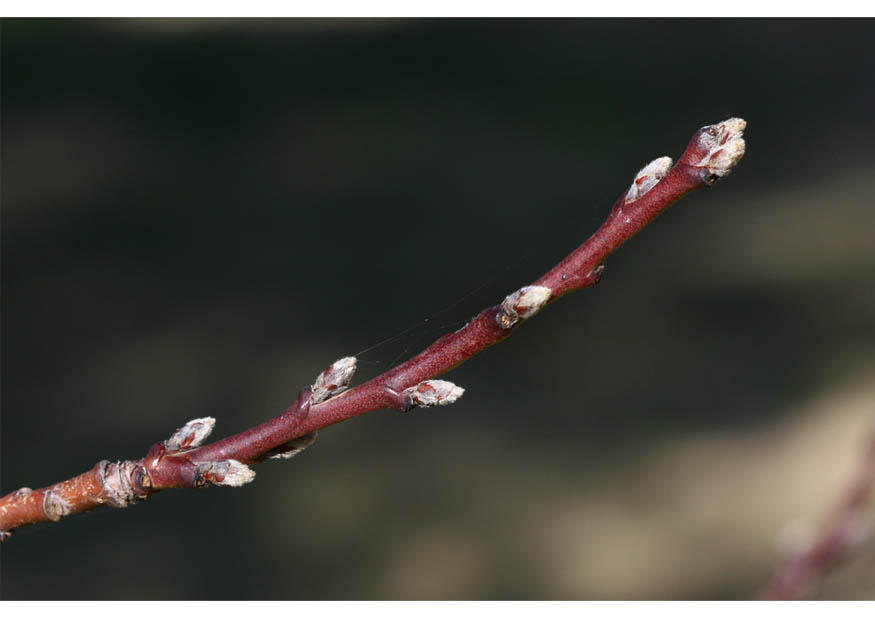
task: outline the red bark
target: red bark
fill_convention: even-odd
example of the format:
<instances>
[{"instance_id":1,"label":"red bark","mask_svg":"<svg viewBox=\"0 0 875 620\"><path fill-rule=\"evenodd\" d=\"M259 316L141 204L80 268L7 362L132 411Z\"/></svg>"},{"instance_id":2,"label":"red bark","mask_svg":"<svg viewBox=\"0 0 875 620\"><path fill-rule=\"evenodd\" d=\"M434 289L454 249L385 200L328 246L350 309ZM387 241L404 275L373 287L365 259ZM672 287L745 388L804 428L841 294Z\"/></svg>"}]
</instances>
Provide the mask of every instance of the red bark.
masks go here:
<instances>
[{"instance_id":1,"label":"red bark","mask_svg":"<svg viewBox=\"0 0 875 620\"><path fill-rule=\"evenodd\" d=\"M421 383L447 372L480 351L508 337L519 324L566 293L598 283L603 272L603 260L673 203L694 190L709 186L728 173L744 154L743 119L731 119L696 131L678 163L669 170L669 158L657 160L636 175L632 188L618 199L604 224L586 241L540 279L508 296L501 304L485 309L460 330L446 335L409 360L357 387L344 391L355 362L352 358L337 361L318 378L312 389L303 390L294 405L280 415L250 429L199 448L193 436L179 437L182 428L169 441L156 444L143 459L112 464L104 461L82 475L38 491L21 490L0 498L0 537L7 539L13 529L86 511L106 504L121 507L167 488L190 488L213 484L241 485L255 477L247 465L268 457L293 455L313 441L308 435L320 429L373 410L391 408L406 411L414 407L450 403L461 395L461 389L444 382ZM213 419L205 418L194 422L212 427Z\"/></svg>"}]
</instances>

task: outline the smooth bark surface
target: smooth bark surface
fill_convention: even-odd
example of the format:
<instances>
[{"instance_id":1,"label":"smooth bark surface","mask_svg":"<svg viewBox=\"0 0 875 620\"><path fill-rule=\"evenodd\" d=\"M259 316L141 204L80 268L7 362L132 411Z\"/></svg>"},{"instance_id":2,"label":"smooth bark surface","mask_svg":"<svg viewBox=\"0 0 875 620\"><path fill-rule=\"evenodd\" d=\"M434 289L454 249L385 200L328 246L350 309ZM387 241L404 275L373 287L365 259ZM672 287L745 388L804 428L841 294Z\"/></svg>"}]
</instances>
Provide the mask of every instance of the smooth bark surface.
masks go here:
<instances>
[{"instance_id":1,"label":"smooth bark surface","mask_svg":"<svg viewBox=\"0 0 875 620\"><path fill-rule=\"evenodd\" d=\"M277 417L228 438L201 446L216 421L209 417L190 421L168 440L155 444L143 459L113 463L102 461L81 475L38 490L22 488L0 499L0 538L7 540L14 529L31 524L56 520L104 505L123 507L168 488L195 488L210 485L240 486L255 478L249 466L268 458L290 458L311 444L318 430L369 411L388 409L407 411L415 407L449 404L458 399L465 390L449 382L433 379L509 336L520 324L563 295L597 283L603 272L603 260L674 202L696 189L710 186L730 172L744 154L744 120L734 118L699 129L674 167L666 156L653 161L636 175L630 188L618 199L605 222L592 236L537 281L508 295L501 303L483 310L458 331L445 335L414 357L356 388L346 389L355 368L355 358L344 358L334 363L298 395L296 403Z\"/></svg>"}]
</instances>

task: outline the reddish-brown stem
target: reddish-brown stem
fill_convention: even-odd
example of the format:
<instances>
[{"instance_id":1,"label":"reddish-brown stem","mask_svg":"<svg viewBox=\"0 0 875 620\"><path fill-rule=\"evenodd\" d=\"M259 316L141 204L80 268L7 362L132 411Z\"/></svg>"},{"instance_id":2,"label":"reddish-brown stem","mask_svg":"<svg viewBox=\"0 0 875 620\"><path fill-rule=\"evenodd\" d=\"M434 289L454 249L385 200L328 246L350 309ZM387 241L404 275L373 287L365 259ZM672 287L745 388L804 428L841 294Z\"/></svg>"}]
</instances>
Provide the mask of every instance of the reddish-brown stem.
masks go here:
<instances>
[{"instance_id":1,"label":"reddish-brown stem","mask_svg":"<svg viewBox=\"0 0 875 620\"><path fill-rule=\"evenodd\" d=\"M65 516L89 511L104 504L116 507L123 507L138 499L145 499L149 493L148 482L144 477L145 469L137 463L129 461L118 463L100 461L89 471L54 485L33 491L26 486L2 498L0 507L0 540L6 540L13 529L25 525L60 520ZM121 487L125 492L116 492Z\"/></svg>"},{"instance_id":2,"label":"reddish-brown stem","mask_svg":"<svg viewBox=\"0 0 875 620\"><path fill-rule=\"evenodd\" d=\"M868 500L875 485L875 425L873 425L858 466L814 540L789 558L776 574L773 580L758 596L763 600L792 600L801 598L811 591L826 571L842 558L853 547L860 542L860 515Z\"/></svg>"},{"instance_id":3,"label":"reddish-brown stem","mask_svg":"<svg viewBox=\"0 0 875 620\"><path fill-rule=\"evenodd\" d=\"M733 167L745 152L741 134L746 124L740 119L732 119L697 131L677 164L669 170L670 160L662 157L640 171L631 188L618 199L606 221L590 238L536 282L509 295L501 304L485 309L458 331L445 335L416 356L360 386L341 392L332 385L327 396L304 390L294 405L277 417L228 438L195 448L194 434L156 444L143 459L115 464L100 464L88 473L37 491L21 490L0 498L0 536L6 538L15 528L89 510L104 504L123 506L167 488L192 488L210 483L238 485L249 481L253 475L245 464L258 462L268 455L289 454L289 445L315 431L369 411L390 408L406 411L431 399L430 405L450 402L462 394L460 389L447 383L439 397L438 382L422 383L448 371L487 347L507 338L520 323L563 294L598 283L603 270L602 263L608 256L674 202L694 190L711 185ZM108 478L102 472L113 467L114 477ZM189 423L205 424L210 418Z\"/></svg>"},{"instance_id":4,"label":"reddish-brown stem","mask_svg":"<svg viewBox=\"0 0 875 620\"><path fill-rule=\"evenodd\" d=\"M686 163L691 158L689 149L666 177L641 199L626 206L623 195L617 200L606 221L588 240L533 284L551 288L554 299L572 291L597 283L598 277L594 276L595 269L622 244L633 236L670 205L693 190L710 185L707 169L695 167Z\"/></svg>"},{"instance_id":5,"label":"reddish-brown stem","mask_svg":"<svg viewBox=\"0 0 875 620\"><path fill-rule=\"evenodd\" d=\"M310 415L296 427L287 425L282 415L239 434L196 450L198 458L210 460L229 458L244 460L256 458L265 437L270 436L285 441L370 411L391 408L401 408L397 395L406 388L449 371L484 349L508 337L519 323L503 328L496 319L501 306L493 306L481 312L458 331L444 336L416 356L367 382L311 409ZM678 163L661 182L639 200L624 206L625 194L618 199L606 221L592 236L555 267L532 285L552 289L551 302L568 292L596 284L602 275L601 263L615 250L674 202L694 190L711 185L708 169L688 165L687 161L699 161L702 156L695 137Z\"/></svg>"}]
</instances>

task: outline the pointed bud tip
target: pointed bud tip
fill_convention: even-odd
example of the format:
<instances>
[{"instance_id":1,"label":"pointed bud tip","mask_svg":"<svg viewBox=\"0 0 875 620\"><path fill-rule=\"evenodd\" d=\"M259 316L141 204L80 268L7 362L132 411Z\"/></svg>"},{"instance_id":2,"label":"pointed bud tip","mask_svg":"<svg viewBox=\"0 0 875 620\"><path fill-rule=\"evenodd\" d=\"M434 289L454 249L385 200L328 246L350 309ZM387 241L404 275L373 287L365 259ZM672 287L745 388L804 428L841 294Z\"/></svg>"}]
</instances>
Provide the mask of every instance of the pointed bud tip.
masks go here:
<instances>
[{"instance_id":1,"label":"pointed bud tip","mask_svg":"<svg viewBox=\"0 0 875 620\"><path fill-rule=\"evenodd\" d=\"M312 391L311 400L312 404L318 404L346 390L349 385L351 379L356 370L357 360L355 356L347 356L336 361L318 376L311 387Z\"/></svg>"},{"instance_id":2,"label":"pointed bud tip","mask_svg":"<svg viewBox=\"0 0 875 620\"><path fill-rule=\"evenodd\" d=\"M421 382L415 386L405 390L405 394L411 405L426 407L447 405L456 401L464 394L465 389L451 382L442 380L430 380Z\"/></svg>"},{"instance_id":3,"label":"pointed bud tip","mask_svg":"<svg viewBox=\"0 0 875 620\"><path fill-rule=\"evenodd\" d=\"M537 286L525 286L507 296L501 304L501 309L496 318L499 326L505 329L509 328L520 320L530 318L543 308L552 296L552 291L549 287Z\"/></svg>"},{"instance_id":4,"label":"pointed bud tip","mask_svg":"<svg viewBox=\"0 0 875 620\"><path fill-rule=\"evenodd\" d=\"M707 149L706 153L696 165L698 167L705 167L713 175L720 177L726 176L738 164L745 152L746 145L742 136L747 124L745 120L740 118L731 118L722 122L703 128L699 138L699 145L703 150Z\"/></svg>"},{"instance_id":5,"label":"pointed bud tip","mask_svg":"<svg viewBox=\"0 0 875 620\"><path fill-rule=\"evenodd\" d=\"M168 451L174 451L196 447L202 444L205 439L212 433L216 423L216 419L212 417L206 417L190 420L184 426L177 429L169 439L164 442L165 446Z\"/></svg>"},{"instance_id":6,"label":"pointed bud tip","mask_svg":"<svg viewBox=\"0 0 875 620\"><path fill-rule=\"evenodd\" d=\"M356 368L357 358L353 356L348 356L339 359L332 364L332 367L338 372L347 372L351 373L355 371Z\"/></svg>"},{"instance_id":7,"label":"pointed bud tip","mask_svg":"<svg viewBox=\"0 0 875 620\"><path fill-rule=\"evenodd\" d=\"M210 461L198 463L198 469L205 481L213 485L239 487L251 482L255 477L255 471L245 464L233 459L218 461Z\"/></svg>"}]
</instances>

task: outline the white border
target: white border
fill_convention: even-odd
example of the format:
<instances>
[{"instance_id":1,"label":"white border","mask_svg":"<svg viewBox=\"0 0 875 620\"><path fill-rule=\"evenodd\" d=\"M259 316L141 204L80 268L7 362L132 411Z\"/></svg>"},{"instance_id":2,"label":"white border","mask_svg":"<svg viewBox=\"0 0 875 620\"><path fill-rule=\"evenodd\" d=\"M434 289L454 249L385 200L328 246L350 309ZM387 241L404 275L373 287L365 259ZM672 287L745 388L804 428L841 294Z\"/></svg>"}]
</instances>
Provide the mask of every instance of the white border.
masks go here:
<instances>
[{"instance_id":1,"label":"white border","mask_svg":"<svg viewBox=\"0 0 875 620\"><path fill-rule=\"evenodd\" d=\"M397 16L420 17L475 17L488 16L533 17L567 16L572 17L674 17L693 16L716 17L770 17L774 16L835 17L875 16L872 2L865 3L860 0L795 0L734 0L727 2L700 0L670 0L659 2L640 0L612 0L608 2L591 2L567 0L543 0L523 2L519 0L428 0L415 2L396 0L312 0L307 1L253 0L231 2L227 0L164 0L113 2L102 0L61 1L57 0L7 0L0 11L3 17L66 17L89 16L138 17L253 17L266 16L307 17L357 16L388 17Z\"/></svg>"}]
</instances>

